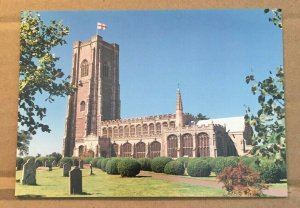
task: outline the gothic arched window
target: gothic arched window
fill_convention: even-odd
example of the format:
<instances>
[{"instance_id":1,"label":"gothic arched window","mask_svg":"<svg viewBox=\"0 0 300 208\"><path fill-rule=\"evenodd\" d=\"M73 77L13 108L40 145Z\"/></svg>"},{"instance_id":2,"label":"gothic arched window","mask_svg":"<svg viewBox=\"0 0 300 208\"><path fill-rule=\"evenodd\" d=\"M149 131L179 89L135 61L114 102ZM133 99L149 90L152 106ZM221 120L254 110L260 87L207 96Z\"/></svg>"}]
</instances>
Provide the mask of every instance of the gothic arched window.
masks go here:
<instances>
[{"instance_id":1,"label":"gothic arched window","mask_svg":"<svg viewBox=\"0 0 300 208\"><path fill-rule=\"evenodd\" d=\"M85 111L85 102L83 100L80 104L80 111Z\"/></svg>"},{"instance_id":2,"label":"gothic arched window","mask_svg":"<svg viewBox=\"0 0 300 208\"><path fill-rule=\"evenodd\" d=\"M83 77L88 76L89 69L89 65L87 60L86 59L82 61L81 66L81 77Z\"/></svg>"}]
</instances>

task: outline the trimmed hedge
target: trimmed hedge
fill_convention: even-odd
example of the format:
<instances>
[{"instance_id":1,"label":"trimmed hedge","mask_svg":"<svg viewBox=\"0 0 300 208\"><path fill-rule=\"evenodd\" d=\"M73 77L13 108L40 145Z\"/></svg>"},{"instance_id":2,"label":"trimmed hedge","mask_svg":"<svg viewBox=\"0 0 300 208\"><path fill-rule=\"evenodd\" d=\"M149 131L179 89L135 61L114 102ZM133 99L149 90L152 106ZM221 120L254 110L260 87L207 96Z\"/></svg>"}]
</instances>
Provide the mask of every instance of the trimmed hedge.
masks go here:
<instances>
[{"instance_id":1,"label":"trimmed hedge","mask_svg":"<svg viewBox=\"0 0 300 208\"><path fill-rule=\"evenodd\" d=\"M45 161L46 162L48 158L46 157L37 157L35 160L36 167L40 167L45 165Z\"/></svg>"},{"instance_id":2,"label":"trimmed hedge","mask_svg":"<svg viewBox=\"0 0 300 208\"><path fill-rule=\"evenodd\" d=\"M251 157L243 156L239 158L240 162L249 168L254 171L258 171L260 160L256 157Z\"/></svg>"},{"instance_id":3,"label":"trimmed hedge","mask_svg":"<svg viewBox=\"0 0 300 208\"><path fill-rule=\"evenodd\" d=\"M111 159L109 158L103 158L105 159L101 160L101 170L105 172L106 170L106 166L107 162Z\"/></svg>"},{"instance_id":4,"label":"trimmed hedge","mask_svg":"<svg viewBox=\"0 0 300 208\"><path fill-rule=\"evenodd\" d=\"M151 169L155 172L159 173L163 173L165 167L168 162L172 161L172 158L166 157L156 157L151 160Z\"/></svg>"},{"instance_id":5,"label":"trimmed hedge","mask_svg":"<svg viewBox=\"0 0 300 208\"><path fill-rule=\"evenodd\" d=\"M134 177L138 174L140 173L141 167L140 163L137 161L131 158L124 158L126 159L122 159L118 164L118 171L122 177Z\"/></svg>"},{"instance_id":6,"label":"trimmed hedge","mask_svg":"<svg viewBox=\"0 0 300 208\"><path fill-rule=\"evenodd\" d=\"M274 163L274 161L270 160L262 160L260 164L259 170L262 181L263 180L267 183L276 183L280 182L281 176L281 170L280 166Z\"/></svg>"},{"instance_id":7,"label":"trimmed hedge","mask_svg":"<svg viewBox=\"0 0 300 208\"><path fill-rule=\"evenodd\" d=\"M90 164L93 159L92 157L86 157L88 158L84 158L83 161L84 164Z\"/></svg>"},{"instance_id":8,"label":"trimmed hedge","mask_svg":"<svg viewBox=\"0 0 300 208\"><path fill-rule=\"evenodd\" d=\"M185 167L189 166L188 165L188 161L189 163L190 158L186 157L180 157L175 160L181 162L184 166Z\"/></svg>"},{"instance_id":9,"label":"trimmed hedge","mask_svg":"<svg viewBox=\"0 0 300 208\"><path fill-rule=\"evenodd\" d=\"M96 157L98 158L93 158L90 162L90 163L92 166L93 167L97 167L97 162L102 159L104 158L100 157ZM100 163L100 167L101 169L101 165Z\"/></svg>"},{"instance_id":10,"label":"trimmed hedge","mask_svg":"<svg viewBox=\"0 0 300 208\"><path fill-rule=\"evenodd\" d=\"M106 159L104 158L98 158L95 168L96 167L99 169L101 169L101 166L102 160Z\"/></svg>"},{"instance_id":11,"label":"trimmed hedge","mask_svg":"<svg viewBox=\"0 0 300 208\"><path fill-rule=\"evenodd\" d=\"M141 158L137 160L140 164L141 166L141 170L147 171L151 171L152 170L151 167L151 159L149 158Z\"/></svg>"},{"instance_id":12,"label":"trimmed hedge","mask_svg":"<svg viewBox=\"0 0 300 208\"><path fill-rule=\"evenodd\" d=\"M106 170L107 174L116 175L120 174L118 170L118 165L121 160L120 158L111 158L106 164Z\"/></svg>"},{"instance_id":13,"label":"trimmed hedge","mask_svg":"<svg viewBox=\"0 0 300 208\"><path fill-rule=\"evenodd\" d=\"M224 170L225 168L230 167L237 167L239 162L239 161L238 157L231 156L229 157L223 157L219 159L215 159L214 161L215 161L213 168L213 172L216 172L214 173L218 174Z\"/></svg>"},{"instance_id":14,"label":"trimmed hedge","mask_svg":"<svg viewBox=\"0 0 300 208\"><path fill-rule=\"evenodd\" d=\"M209 164L209 161L205 159L201 158L197 158L190 160L187 169L188 174L192 177L208 177L211 173L211 168Z\"/></svg>"},{"instance_id":15,"label":"trimmed hedge","mask_svg":"<svg viewBox=\"0 0 300 208\"><path fill-rule=\"evenodd\" d=\"M184 175L185 170L184 165L184 163L180 161L176 161L178 160L174 161L171 161L166 164L164 169L164 173L172 175Z\"/></svg>"}]
</instances>

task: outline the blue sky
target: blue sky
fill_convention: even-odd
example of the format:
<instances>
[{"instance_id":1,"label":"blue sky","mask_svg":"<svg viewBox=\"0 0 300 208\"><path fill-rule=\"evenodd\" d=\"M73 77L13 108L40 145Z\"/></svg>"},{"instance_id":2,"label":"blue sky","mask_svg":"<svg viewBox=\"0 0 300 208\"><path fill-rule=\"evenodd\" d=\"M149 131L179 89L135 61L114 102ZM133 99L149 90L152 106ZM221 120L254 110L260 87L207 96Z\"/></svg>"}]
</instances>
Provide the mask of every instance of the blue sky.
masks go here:
<instances>
[{"instance_id":1,"label":"blue sky","mask_svg":"<svg viewBox=\"0 0 300 208\"><path fill-rule=\"evenodd\" d=\"M274 70L278 66L283 64L282 53L282 31L267 20L269 15L260 10L164 10L160 11L98 11L40 12L42 18L46 23L50 20L62 20L63 24L70 27L70 34L66 38L68 44L63 46L54 48L52 52L61 58L57 65L64 70L66 75L70 74L71 66L72 42L79 40L84 41L95 35L97 22L102 22L108 25L107 30L98 32L109 43L118 43L120 48L121 117L126 118L160 114L175 113L176 90L179 83L182 94L184 111L194 114L201 113L211 118L217 118L244 115L246 105L255 111L258 107L256 97L252 95L250 88L245 82L245 77L252 73L259 79L265 78L270 70ZM29 155L35 155L39 152L43 155L55 152L61 152L62 148L67 100L66 98L58 98L53 104L44 103L42 99L38 99L41 104L47 107L47 116L44 120L52 130L50 134L41 132L34 136L30 146Z\"/></svg>"}]
</instances>

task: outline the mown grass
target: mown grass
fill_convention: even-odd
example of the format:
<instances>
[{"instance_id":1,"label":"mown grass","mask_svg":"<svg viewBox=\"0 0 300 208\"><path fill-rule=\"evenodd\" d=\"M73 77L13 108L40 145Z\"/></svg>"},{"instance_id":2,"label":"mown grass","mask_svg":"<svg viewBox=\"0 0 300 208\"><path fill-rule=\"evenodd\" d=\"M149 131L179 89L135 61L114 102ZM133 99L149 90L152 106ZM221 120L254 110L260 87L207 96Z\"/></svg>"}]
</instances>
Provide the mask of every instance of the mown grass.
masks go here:
<instances>
[{"instance_id":1,"label":"mown grass","mask_svg":"<svg viewBox=\"0 0 300 208\"><path fill-rule=\"evenodd\" d=\"M108 175L104 172L98 169L94 169L95 176L89 176L89 169L83 169L83 189L84 195L69 195L69 177L62 177L62 169L58 168L53 168L53 171L41 170L37 170L37 185L33 186L23 185L19 183L16 183L16 196L36 198L41 197L117 197L223 197L224 191L220 188L213 188L196 185L192 185L167 181L163 180L154 179L150 177L123 178L118 175ZM17 171L16 176L17 180L21 178L22 171Z\"/></svg>"}]
</instances>

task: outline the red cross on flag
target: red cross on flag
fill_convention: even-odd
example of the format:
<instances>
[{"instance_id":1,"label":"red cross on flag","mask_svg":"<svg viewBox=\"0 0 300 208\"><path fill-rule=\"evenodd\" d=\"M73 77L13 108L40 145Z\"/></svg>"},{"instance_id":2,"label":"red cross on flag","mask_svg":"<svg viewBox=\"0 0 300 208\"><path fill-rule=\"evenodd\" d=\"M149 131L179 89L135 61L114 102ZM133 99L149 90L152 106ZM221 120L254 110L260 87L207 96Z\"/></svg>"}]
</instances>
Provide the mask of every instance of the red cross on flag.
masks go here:
<instances>
[{"instance_id":1,"label":"red cross on flag","mask_svg":"<svg viewBox=\"0 0 300 208\"><path fill-rule=\"evenodd\" d=\"M105 30L107 27L107 25L103 23L98 22L97 25L97 29Z\"/></svg>"}]
</instances>

